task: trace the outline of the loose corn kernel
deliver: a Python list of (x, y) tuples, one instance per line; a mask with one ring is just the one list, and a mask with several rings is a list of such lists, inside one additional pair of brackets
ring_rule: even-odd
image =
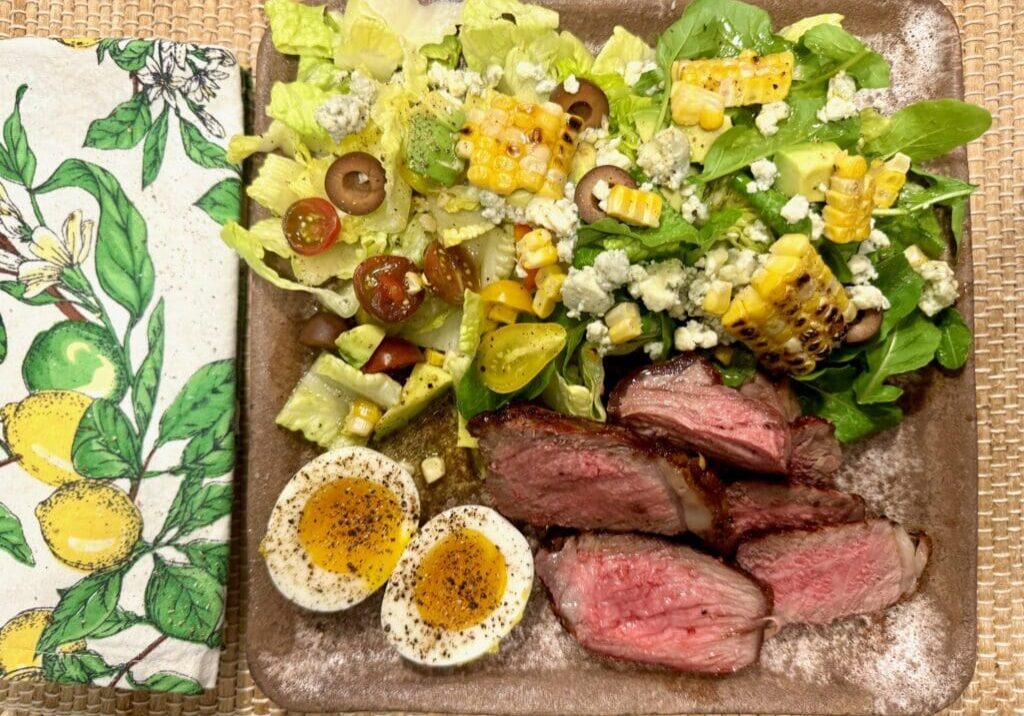
[(437, 350), (429, 348), (425, 350), (425, 361), (429, 364), (436, 367), (443, 367), (446, 357), (445, 353)]
[(495, 93), (490, 97), (490, 107), (486, 110), (476, 107), (468, 111), (466, 124), (460, 131), (460, 138), (456, 145), (456, 154), (469, 161), (467, 177), (471, 184), (505, 196), (520, 188), (548, 198), (561, 198), (571, 165), (582, 120), (577, 116), (568, 114), (557, 104), (550, 102), (540, 103), (520, 103), (512, 97)]
[(520, 265), (524, 270), (537, 269), (558, 263), (558, 256), (551, 232), (543, 227), (531, 231), (524, 235), (517, 243), (516, 247)]
[(677, 124), (684, 126), (698, 126), (707, 131), (713, 131), (719, 129), (725, 121), (725, 105), (721, 96), (717, 93), (692, 84), (681, 82), (673, 82), (670, 97), (672, 119)]
[(906, 182), (911, 163), (911, 159), (905, 154), (899, 153), (884, 163), (879, 160), (873, 161), (870, 173), (874, 176), (875, 186), (873, 201), (875, 208), (889, 208), (893, 206)]
[(629, 224), (654, 228), (658, 226), (662, 209), (662, 197), (657, 193), (635, 189), (620, 184), (612, 187), (606, 201), (605, 214)]
[(382, 414), (380, 408), (369, 400), (359, 398), (354, 401), (345, 419), (344, 430), (349, 435), (361, 437), (368, 437), (373, 431), (376, 424), (380, 419)]
[(517, 321), (519, 313), (516, 309), (504, 304), (493, 304), (490, 308), (487, 315), (488, 318), (500, 324), (513, 324)]
[(605, 322), (608, 327), (608, 335), (612, 344), (619, 345), (639, 337), (643, 333), (639, 308), (637, 304), (632, 302), (623, 302), (611, 309), (605, 316)]
[(731, 365), (734, 355), (735, 349), (731, 346), (719, 345), (715, 347), (713, 353), (715, 358), (722, 364), (726, 366)]
[(548, 318), (553, 312), (561, 298), (561, 289), (566, 277), (560, 266), (556, 264), (539, 270), (536, 277), (537, 290), (534, 296), (532, 305), (534, 313), (540, 318)]
[(426, 457), (421, 463), (421, 470), (427, 484), (432, 484), (445, 476), (446, 472), (446, 464), (443, 457), (435, 456)]
[(772, 245), (767, 263), (755, 272), (751, 284), (737, 293), (722, 319), (723, 326), (757, 355), (760, 363), (770, 370), (801, 375), (811, 372), (819, 359), (823, 357), (842, 340), (848, 322), (857, 314), (845, 292), (804, 234), (788, 234)]
[(871, 229), (871, 215), (874, 203), (875, 187), (874, 177), (868, 173), (868, 166), (864, 157), (849, 154), (844, 151), (836, 155), (834, 169), (826, 196), (826, 205), (822, 213), (825, 236), (836, 243), (861, 242), (869, 237)]
[(703, 310), (714, 315), (720, 316), (728, 310), (731, 299), (733, 285), (729, 282), (717, 279), (712, 281), (707, 291), (703, 304)]
[(758, 57), (753, 51), (745, 51), (737, 57), (691, 60), (678, 60), (672, 66), (672, 80), (696, 86), (720, 95), (726, 107), (732, 107), (769, 103), (783, 100), (787, 97), (791, 85), (795, 58), (792, 52), (786, 51)]

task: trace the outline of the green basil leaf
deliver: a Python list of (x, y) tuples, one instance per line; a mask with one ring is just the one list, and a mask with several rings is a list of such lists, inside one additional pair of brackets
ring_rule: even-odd
[(127, 681), (134, 688), (158, 692), (194, 695), (200, 695), (205, 691), (198, 681), (183, 675), (168, 671), (160, 671), (141, 681), (135, 680), (130, 673), (126, 674)]
[(91, 124), (87, 132), (84, 145), (88, 147), (103, 149), (127, 149), (136, 146), (142, 139), (151, 126), (151, 116), (145, 92), (139, 91), (125, 102), (117, 106), (107, 117), (95, 120)]
[(227, 161), (225, 149), (205, 138), (196, 126), (184, 118), (180, 118), (179, 126), (183, 145), (186, 155), (194, 162), (200, 166), (207, 168), (235, 168)]
[(241, 182), (236, 178), (227, 178), (217, 183), (195, 202), (195, 206), (201, 209), (216, 222), (221, 225), (233, 220), (237, 221), (240, 215), (241, 207)]
[(92, 650), (64, 653), (59, 652), (44, 654), (42, 660), (43, 678), (50, 682), (66, 684), (72, 683), (79, 684), (93, 684), (97, 678), (101, 678), (116, 673), (117, 668), (107, 664), (101, 655)]
[(762, 9), (736, 0), (695, 0), (688, 4), (679, 19), (665, 30), (659, 37), (656, 50), (657, 63), (668, 77), (671, 65), (676, 59), (718, 56), (724, 57), (737, 55), (745, 49), (753, 49), (763, 55), (777, 48), (778, 42), (773, 33), (770, 15)]
[(14, 109), (4, 124), (3, 129), (4, 150), (6, 155), (5, 162), (8, 171), (4, 173), (8, 179), (17, 182), (26, 187), (31, 187), (34, 179), (37, 164), (35, 155), (29, 146), (27, 136), (21, 119), (21, 102), (29, 86), (24, 84), (16, 90)]
[(117, 405), (106, 399), (97, 399), (91, 403), (83, 416), (76, 432), (72, 447), (72, 458), (76, 471), (87, 477), (101, 479), (135, 478), (141, 473), (140, 440), (130, 421)]
[(164, 158), (169, 128), (169, 107), (166, 105), (148, 133), (143, 149), (142, 187), (146, 188), (153, 183), (159, 174)]
[(87, 637), (107, 622), (110, 616), (116, 609), (120, 596), (124, 567), (97, 572), (85, 577), (69, 588), (58, 591), (60, 599), (51, 616), (51, 620), (42, 633), (36, 647), (37, 655), (53, 652), (60, 645)]
[(919, 312), (914, 313), (894, 328), (884, 340), (874, 344), (866, 350), (867, 370), (854, 381), (854, 391), (860, 405), (894, 401), (903, 391), (883, 382), (890, 377), (922, 368), (933, 360), (941, 340), (941, 331)]
[(938, 318), (937, 324), (941, 334), (940, 342), (936, 352), (936, 358), (943, 367), (950, 370), (961, 369), (969, 357), (973, 334), (958, 310), (952, 307), (943, 311)]
[(185, 544), (178, 545), (178, 549), (184, 553), (192, 565), (204, 570), (213, 576), (222, 584), (227, 584), (229, 549), (227, 543), (205, 540), (196, 540)]
[(34, 566), (35, 562), (31, 550), (26, 541), (21, 523), (18, 517), (2, 503), (0, 503), (0, 550), (6, 551), (16, 560), (28, 566)]
[(150, 316), (147, 328), (148, 352), (134, 378), (132, 388), (132, 403), (139, 435), (144, 436), (149, 425), (158, 391), (163, 362), (164, 348), (164, 301), (161, 297)]
[(195, 643), (204, 643), (214, 635), (219, 628), (224, 609), (223, 589), (220, 583), (204, 570), (188, 565), (169, 562), (157, 554), (153, 556), (154, 568), (146, 587), (144, 598), (147, 619), (160, 633), (179, 639)]
[(97, 230), (95, 258), (97, 275), (104, 292), (129, 312), (133, 322), (139, 319), (151, 299), (154, 286), (154, 270), (147, 246), (147, 232), (145, 220), (126, 195), (115, 177), (103, 168), (79, 159), (68, 159), (63, 162), (49, 179), (36, 189), (37, 193), (45, 193), (68, 187), (78, 187), (92, 195), (99, 205), (100, 215)]
[(158, 446), (170, 441), (190, 438), (233, 416), (235, 395), (235, 360), (228, 359), (210, 363), (200, 368), (187, 382), (160, 420)]
[(982, 107), (952, 99), (925, 100), (908, 106), (892, 115), (887, 130), (880, 136), (865, 144), (864, 152), (888, 157), (901, 151), (917, 162), (927, 161), (944, 155), (950, 151), (979, 137), (988, 130), (992, 122), (991, 114)]

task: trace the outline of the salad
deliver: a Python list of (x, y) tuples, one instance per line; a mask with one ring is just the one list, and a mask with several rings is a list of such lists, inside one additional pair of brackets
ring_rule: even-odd
[(929, 171), (927, 163), (982, 135), (992, 122), (985, 109), (952, 99), (923, 100), (888, 115), (873, 107), (866, 91), (888, 87), (891, 67), (883, 56), (843, 28), (842, 15), (819, 15), (775, 31), (767, 12), (736, 0), (695, 0), (651, 43), (619, 26), (599, 49), (560, 29), (556, 11), (514, 0), (471, 0), (422, 6), (415, 0), (349, 0), (344, 14), (287, 0), (269, 0), (266, 9), (276, 50), (299, 58), (296, 79), (274, 85), (266, 114), (273, 120), (265, 134), (231, 139), (230, 160), (265, 155), (246, 193), (273, 216), (247, 228), (228, 222), (221, 235), (258, 276), (285, 290), (307, 292), (323, 309), (302, 330), (301, 341), (322, 351), (281, 410), (277, 422), (326, 449), (365, 444), (400, 429), (434, 401), (453, 393), (463, 447), (475, 446), (466, 421), (515, 401), (539, 401), (566, 415), (605, 421), (605, 374), (612, 362), (639, 366), (695, 350), (711, 360), (727, 386), (740, 386), (758, 371), (790, 376), (805, 410), (833, 422), (838, 440), (846, 443), (900, 423), (902, 390), (892, 379), (933, 364), (955, 371), (967, 361), (972, 334), (955, 305), (961, 289), (953, 273), (972, 184)]

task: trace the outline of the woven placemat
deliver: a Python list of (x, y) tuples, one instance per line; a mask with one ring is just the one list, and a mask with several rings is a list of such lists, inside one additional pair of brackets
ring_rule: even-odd
[[(974, 681), (946, 714), (1024, 714), (1024, 545), (1022, 541), (1022, 496), (1024, 359), (1024, 250), (1016, 244), (1024, 235), (1024, 23), (1024, 0), (945, 0), (962, 28), (967, 100), (985, 105), (996, 119), (990, 132), (970, 149), (970, 177), (984, 188), (972, 199), (974, 251), (979, 459), (978, 661)], [(227, 45), (235, 50), (243, 64), (251, 64), (265, 27), (260, 2), (241, 0), (0, 0), (0, 37), (29, 35), (73, 37), (150, 36)], [(246, 588), (244, 577), (244, 484), (237, 485), (225, 641), (217, 688), (201, 697), (120, 692), (109, 689), (0, 682), (0, 707), (3, 715), (85, 713), (147, 716), (213, 714), (282, 714), (252, 683), (243, 649)]]

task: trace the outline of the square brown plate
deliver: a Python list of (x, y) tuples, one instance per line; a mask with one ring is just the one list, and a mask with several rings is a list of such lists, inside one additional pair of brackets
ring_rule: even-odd
[[(272, 584), (257, 549), (279, 491), (299, 466), (316, 454), (300, 437), (274, 426), (274, 416), (314, 356), (296, 343), (297, 323), (314, 310), (310, 300), (249, 279), (247, 364), (249, 597), (247, 642), (249, 665), (260, 687), (281, 707), (309, 711), (381, 710), (533, 714), (706, 713), (921, 714), (935, 712), (959, 694), (974, 673), (977, 467), (973, 360), (959, 376), (932, 371), (910, 388), (911, 404), (902, 427), (847, 450), (840, 486), (865, 496), (871, 509), (931, 535), (935, 553), (918, 596), (883, 615), (846, 621), (825, 629), (791, 628), (765, 643), (760, 665), (729, 678), (707, 679), (600, 660), (584, 653), (554, 619), (542, 587), (536, 585), (523, 622), (502, 645), (500, 653), (454, 670), (428, 670), (403, 662), (385, 641), (379, 625), (380, 594), (347, 612), (323, 616), (300, 610), (280, 596)], [(963, 97), (960, 39), (954, 19), (938, 0), (760, 0), (779, 28), (804, 16), (837, 11), (846, 15), (846, 26), (882, 52), (893, 63), (893, 89), (876, 93), (883, 109), (929, 97)], [(562, 14), (562, 25), (593, 45), (601, 44), (617, 23), (650, 39), (679, 15), (685, 3), (667, 0), (543, 0)], [(483, 499), (464, 456), (448, 447), (449, 475), (433, 486), (420, 485), (426, 519), (444, 507)], [(408, 459), (450, 444), (455, 422), (442, 405), (383, 449)], [(269, 124), (263, 113), (273, 82), (292, 80), (295, 65), (275, 52), (266, 36), (260, 50), (255, 86), (256, 132)], [(970, 244), (961, 252), (958, 276), (965, 290), (960, 310), (973, 317)], [(966, 157), (961, 150), (936, 167), (966, 179)], [(254, 205), (253, 219), (265, 218)]]

